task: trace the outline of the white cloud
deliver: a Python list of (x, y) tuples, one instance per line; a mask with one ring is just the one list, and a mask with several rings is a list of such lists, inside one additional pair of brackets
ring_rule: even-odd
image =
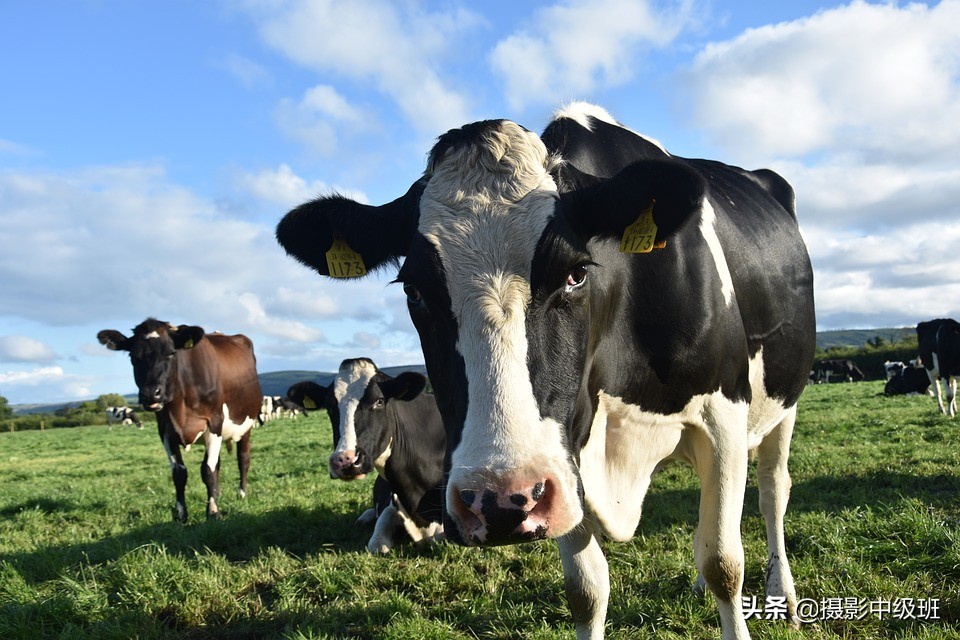
[(669, 44), (693, 18), (691, 0), (683, 0), (670, 10), (665, 10), (648, 0), (567, 0), (536, 12), (532, 24), (499, 42), (490, 56), (491, 66), (504, 82), (509, 103), (518, 109), (532, 103), (550, 105), (584, 95), (588, 95), (599, 89), (623, 84), (632, 79), (638, 63), (637, 56), (645, 48), (662, 48)]
[[(295, 0), (282, 5), (256, 8), (254, 15), (260, 22), (260, 32), (266, 42), (299, 64), (325, 75), (336, 74), (358, 83), (372, 82), (377, 90), (388, 95), (399, 107), (409, 122), (421, 131), (432, 133), (460, 125), (469, 120), (468, 100), (441, 77), (438, 61), (445, 60), (456, 47), (459, 37), (482, 22), (478, 15), (462, 8), (431, 12), (422, 10), (421, 5), (373, 0), (349, 2)], [(329, 121), (318, 121), (312, 131), (303, 130), (314, 142), (334, 132), (319, 125)], [(282, 110), (291, 115), (289, 102)]]
[(934, 7), (921, 4), (870, 4), (857, 0), (847, 6), (824, 11), (806, 19), (748, 30), (733, 40), (709, 45), (697, 57), (687, 77), (696, 123), (723, 147), (756, 157), (792, 156), (829, 151), (855, 152), (867, 158), (931, 163), (955, 158), (960, 139), (960, 82), (960, 1), (944, 0)]
[(241, 55), (232, 53), (215, 62), (215, 65), (225, 70), (238, 79), (245, 88), (252, 89), (261, 85), (267, 84), (271, 78), (270, 73), (267, 68)]
[(50, 363), (60, 358), (48, 344), (26, 336), (9, 335), (11, 336), (0, 336), (0, 361), (7, 362), (36, 363)]
[(274, 117), (280, 130), (289, 137), (303, 143), (312, 150), (322, 155), (333, 155), (337, 150), (342, 133), (356, 133), (367, 128), (365, 122), (369, 120), (361, 111), (353, 106), (333, 87), (326, 85), (318, 85), (306, 91), (302, 99), (298, 103), (288, 99), (282, 100), (276, 109)]

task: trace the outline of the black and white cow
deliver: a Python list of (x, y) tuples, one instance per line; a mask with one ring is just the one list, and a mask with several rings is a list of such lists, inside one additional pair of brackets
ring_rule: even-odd
[(345, 480), (359, 479), (375, 469), (386, 482), (393, 497), (388, 504), (384, 504), (382, 487), (374, 487), (374, 499), (377, 516), (375, 530), (367, 545), (370, 553), (386, 553), (395, 545), (394, 531), (401, 527), (414, 542), (441, 540), (442, 536), (442, 498), (443, 464), (446, 447), (446, 432), (433, 395), (424, 392), (427, 378), (416, 372), (404, 372), (394, 378), (383, 372), (368, 357), (344, 360), (336, 377), (328, 388), (312, 382), (302, 382), (292, 386), (286, 394), (294, 402), (306, 408), (324, 407), (328, 412), (334, 434), (335, 449), (329, 458), (330, 478)]
[(884, 364), (885, 380), (889, 381), (891, 379), (899, 375), (907, 366), (903, 361), (885, 361)]
[[(937, 319), (918, 323), (917, 330), (920, 359), (927, 372), (930, 382), (934, 389), (940, 413), (946, 413), (954, 418), (956, 414), (956, 376), (960, 376), (960, 323), (952, 319)], [(941, 379), (946, 383), (947, 407), (944, 406), (940, 383)]]
[(897, 370), (896, 374), (887, 380), (884, 390), (884, 394), (888, 396), (899, 395), (906, 395), (927, 393), (931, 383), (928, 375), (925, 369), (909, 367), (906, 366)]
[(139, 429), (143, 429), (143, 426), (135, 411), (129, 407), (124, 406), (122, 407), (107, 407), (105, 411), (109, 430), (112, 429), (113, 423), (119, 423), (123, 426), (136, 424)]
[(447, 431), (446, 537), (466, 545), (496, 545), (553, 537), (559, 542), (568, 599), (580, 639), (602, 637), (609, 593), (608, 567), (599, 543), (603, 535), (622, 541), (634, 536), (652, 473), (668, 459), (692, 464), (701, 482), (699, 522), (694, 542), (696, 565), (718, 603), (724, 639), (748, 638), (741, 598), (744, 564), (740, 525), (750, 449), (758, 450), (758, 485), (769, 550), (766, 595), (784, 599), (790, 620), (795, 622), (796, 596), (785, 548), (783, 522), (790, 486), (787, 463), (797, 404), (813, 361), (815, 334), (812, 268), (797, 224), (792, 187), (776, 173), (672, 156), (658, 144), (621, 126), (601, 108), (578, 103), (558, 112), (541, 137), (505, 119), (479, 122), (445, 133), (432, 149), (425, 174), (401, 197), (383, 206), (367, 206), (339, 196), (319, 198), (292, 210), (278, 225), (277, 238), (291, 255), (325, 275), (354, 276), (404, 260), (397, 279), (403, 286)]
[(866, 378), (863, 373), (853, 361), (848, 359), (829, 359), (820, 361), (817, 368), (820, 379), (827, 383), (831, 383), (831, 378), (835, 378), (834, 382), (838, 380), (849, 382), (862, 381)]

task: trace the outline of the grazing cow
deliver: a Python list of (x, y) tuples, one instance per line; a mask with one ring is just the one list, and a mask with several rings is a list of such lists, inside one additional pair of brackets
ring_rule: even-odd
[(207, 488), (207, 518), (220, 518), (220, 512), (216, 500), (219, 496), (220, 449), (223, 440), (237, 443), (237, 457), (240, 476), (239, 495), (245, 498), (250, 457), (250, 430), (257, 420), (262, 395), (257, 375), (253, 345), (247, 336), (206, 333), (201, 327), (184, 325), (175, 326), (149, 317), (134, 329), (130, 338), (113, 329), (98, 332), (98, 340), (109, 349), (129, 351), (141, 404), (145, 409), (156, 413), (159, 434), (168, 458), (176, 491), (176, 503), (173, 514), (175, 520), (186, 523), (187, 515), (184, 493), (188, 474), (180, 450), (181, 445), (186, 449), (203, 437), (205, 448), (201, 476)]
[(382, 206), (369, 206), (335, 195), (306, 203), (287, 214), (277, 227), (277, 239), (291, 255), (325, 275), (355, 277), (405, 259), (399, 274), (448, 434), (444, 526), (447, 538), (466, 545), (497, 545), (544, 538), (558, 538), (567, 594), (579, 638), (602, 638), (609, 591), (608, 568), (599, 542), (604, 535), (623, 541), (634, 536), (652, 473), (668, 460), (688, 461), (700, 477), (701, 493), (694, 557), (701, 576), (717, 599), (724, 639), (749, 637), (741, 606), (744, 560), (740, 524), (750, 449), (757, 449), (760, 509), (765, 519), (769, 553), (766, 574), (766, 596), (782, 599), (791, 622), (796, 622), (796, 594), (785, 550), (783, 522), (790, 486), (787, 461), (797, 404), (813, 361), (815, 334), (812, 268), (796, 219), (792, 187), (771, 170), (749, 171), (712, 161), (683, 159), (618, 124), (601, 108), (577, 103), (558, 113), (541, 137), (507, 120), (480, 121), (442, 135), (430, 153), (425, 174), (401, 198)]
[(139, 418), (136, 413), (132, 408), (124, 406), (125, 407), (106, 407), (106, 416), (109, 430), (115, 422), (119, 422), (122, 426), (136, 424), (138, 428), (142, 430), (143, 426)]
[(420, 373), (406, 372), (393, 378), (381, 371), (367, 358), (344, 360), (331, 386), (323, 387), (313, 382), (302, 382), (292, 386), (287, 393), (288, 398), (306, 408), (323, 407), (327, 409), (334, 432), (335, 449), (328, 460), (331, 478), (349, 480), (361, 478), (375, 468), (388, 485), (393, 504), (385, 505), (380, 491), (375, 487), (375, 507), (378, 515), (374, 533), (367, 545), (370, 553), (386, 553), (394, 546), (393, 531), (401, 526), (415, 542), (441, 538), (443, 462), (446, 449), (446, 433), (433, 394), (423, 393), (427, 381)]
[(852, 360), (846, 359), (831, 359), (820, 361), (818, 368), (819, 376), (827, 383), (831, 382), (831, 376), (847, 382), (863, 381), (865, 377), (861, 370)]
[(927, 393), (931, 383), (927, 372), (921, 368), (904, 367), (888, 380), (885, 385), (884, 394), (888, 396)]
[(275, 418), (274, 407), (274, 396), (264, 395), (261, 401), (261, 407), (259, 415), (259, 422), (262, 424)]
[[(956, 414), (956, 376), (960, 375), (960, 323), (952, 319), (937, 319), (918, 323), (916, 328), (921, 361), (926, 369), (929, 380), (934, 389), (940, 413), (947, 413), (954, 418)], [(940, 383), (942, 378), (947, 388), (947, 407), (945, 410)]]

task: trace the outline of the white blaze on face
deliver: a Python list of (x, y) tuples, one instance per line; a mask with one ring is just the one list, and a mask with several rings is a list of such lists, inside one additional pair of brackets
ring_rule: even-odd
[[(468, 390), (468, 406), (460, 443), (453, 454), (449, 491), (477, 488), (467, 484), (495, 476), (494, 482), (538, 482), (548, 473), (560, 483), (564, 498), (576, 502), (576, 479), (569, 467), (561, 426), (551, 419), (542, 419), (535, 399), (527, 365), (526, 311), (531, 298), (530, 273), (534, 250), (555, 208), (558, 190), (546, 169), (548, 160), (545, 147), (536, 135), (507, 121), (482, 144), (451, 151), (436, 164), (420, 202), (419, 232), (436, 248), (444, 268), (452, 310), (458, 324), (457, 350), (464, 359)], [(565, 511), (579, 510), (579, 504), (570, 505)]]
[(335, 449), (335, 454), (350, 451), (356, 451), (357, 439), (355, 424), (356, 410), (369, 384), (376, 374), (376, 368), (373, 363), (363, 360), (348, 361), (342, 365), (334, 382), (334, 398), (338, 404), (340, 417), (340, 437)]

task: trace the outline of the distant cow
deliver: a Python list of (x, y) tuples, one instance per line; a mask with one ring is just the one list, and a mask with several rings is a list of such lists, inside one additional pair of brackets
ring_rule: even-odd
[(186, 523), (187, 515), (184, 492), (188, 474), (181, 455), (180, 447), (187, 449), (202, 437), (206, 446), (200, 474), (207, 488), (207, 517), (218, 518), (220, 513), (216, 500), (219, 495), (220, 448), (223, 440), (237, 443), (237, 457), (240, 476), (239, 494), (245, 498), (250, 457), (250, 431), (260, 411), (261, 394), (252, 342), (244, 335), (229, 336), (216, 333), (207, 333), (199, 326), (175, 325), (149, 318), (133, 329), (133, 336), (129, 338), (114, 329), (98, 332), (98, 340), (109, 349), (129, 351), (141, 404), (145, 409), (156, 413), (159, 434), (168, 458), (176, 491), (176, 503), (173, 514), (175, 520)]
[(885, 385), (884, 394), (888, 396), (897, 395), (905, 395), (927, 393), (930, 386), (930, 379), (925, 369), (921, 368), (904, 367), (888, 380)]
[(375, 468), (386, 481), (393, 496), (392, 504), (384, 506), (382, 497), (374, 501), (379, 515), (374, 533), (367, 546), (370, 553), (386, 553), (395, 545), (391, 535), (399, 525), (415, 541), (440, 539), (442, 532), (442, 501), (443, 461), (446, 448), (446, 434), (433, 394), (423, 393), (427, 381), (420, 373), (406, 372), (392, 378), (380, 370), (367, 358), (347, 359), (341, 364), (336, 378), (328, 388), (312, 382), (303, 382), (292, 386), (286, 394), (290, 399), (306, 408), (323, 407), (327, 409), (333, 429), (335, 449), (329, 459), (330, 477), (345, 480), (362, 478)]
[(629, 540), (636, 531), (652, 473), (670, 460), (685, 460), (698, 472), (701, 490), (693, 559), (717, 602), (724, 639), (749, 637), (740, 598), (745, 565), (740, 530), (749, 451), (757, 448), (760, 506), (767, 528), (766, 596), (782, 603), (786, 618), (796, 622), (796, 595), (785, 548), (783, 522), (790, 484), (786, 461), (799, 398), (807, 380), (815, 348), (814, 278), (795, 212), (793, 187), (771, 170), (750, 171), (709, 160), (681, 158), (624, 127), (598, 106), (575, 103), (559, 112), (541, 136), (506, 119), (472, 123), (442, 135), (429, 153), (426, 170), (404, 195), (379, 207), (336, 196), (317, 198), (288, 213), (277, 227), (277, 238), (290, 254), (325, 275), (355, 277), (404, 261), (396, 278), (403, 286), (447, 432), (444, 529), (447, 538), (464, 545), (499, 545), (546, 538), (558, 539), (567, 595), (579, 638), (602, 638), (609, 592), (609, 575), (601, 540)]
[[(929, 380), (934, 389), (940, 413), (947, 413), (953, 418), (956, 414), (956, 376), (960, 375), (960, 323), (952, 319), (937, 319), (919, 323), (916, 328), (921, 361), (926, 369)], [(940, 384), (941, 380), (945, 381), (947, 389), (947, 407), (945, 410)]]
[(896, 376), (908, 366), (901, 361), (885, 361), (884, 364), (885, 378), (887, 381)]
[(106, 417), (109, 429), (112, 429), (113, 424), (116, 422), (120, 423), (122, 426), (136, 424), (139, 429), (143, 429), (143, 426), (135, 411), (129, 407), (106, 407)]
[(831, 376), (848, 382), (863, 381), (865, 377), (863, 373), (853, 361), (848, 359), (830, 359), (821, 361), (818, 366), (819, 377), (829, 384)]

